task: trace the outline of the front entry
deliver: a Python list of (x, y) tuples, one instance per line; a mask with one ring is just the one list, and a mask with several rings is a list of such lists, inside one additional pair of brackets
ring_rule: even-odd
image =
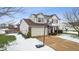
[(57, 33), (57, 27), (55, 26), (51, 27), (48, 27), (48, 35), (56, 35)]

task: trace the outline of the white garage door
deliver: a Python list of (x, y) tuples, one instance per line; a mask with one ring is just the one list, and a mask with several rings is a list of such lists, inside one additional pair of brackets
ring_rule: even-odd
[[(34, 36), (39, 36), (44, 35), (44, 28), (43, 27), (37, 28), (33, 27), (35, 28), (31, 28), (31, 35)], [(46, 28), (45, 33), (47, 36), (47, 30)]]

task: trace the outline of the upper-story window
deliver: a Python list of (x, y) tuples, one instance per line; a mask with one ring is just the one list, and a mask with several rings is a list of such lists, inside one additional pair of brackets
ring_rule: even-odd
[(58, 23), (58, 20), (56, 20), (56, 23)]
[(52, 24), (54, 22), (53, 18), (52, 20)]
[(58, 23), (58, 20), (54, 19), (53, 22), (54, 23)]
[(41, 22), (41, 18), (38, 18), (38, 22)]
[(44, 19), (42, 18), (38, 18), (38, 22), (44, 22)]

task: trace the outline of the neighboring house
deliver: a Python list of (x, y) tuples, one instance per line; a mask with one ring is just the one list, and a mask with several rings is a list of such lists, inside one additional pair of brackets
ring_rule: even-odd
[(7, 34), (8, 33), (15, 33), (19, 32), (19, 29), (17, 25), (9, 24), (8, 26), (8, 30), (5, 30)]
[(8, 25), (4, 23), (3, 23), (1, 24), (0, 25), (0, 29), (4, 29), (8, 27)]
[[(43, 13), (33, 14), (29, 17), (29, 19), (23, 19), (23, 20), (21, 20), (21, 22), (20, 22), (20, 32), (22, 32), (23, 34), (27, 35), (28, 32), (29, 32), (29, 29), (31, 31), (31, 36), (41, 36), (41, 35), (44, 35), (44, 27), (45, 27), (45, 35), (52, 34), (54, 33), (57, 32), (58, 29), (59, 29), (59, 25), (58, 25), (59, 19), (56, 14), (53, 14), (53, 15), (44, 15)], [(46, 27), (45, 27), (46, 26)]]
[(9, 24), (2, 23), (1, 25), (0, 23), (0, 34), (2, 34), (5, 33), (3, 34), (8, 33), (15, 33), (19, 31), (18, 26), (17, 25)]

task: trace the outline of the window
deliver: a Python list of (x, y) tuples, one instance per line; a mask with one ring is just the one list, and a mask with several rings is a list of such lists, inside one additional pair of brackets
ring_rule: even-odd
[(56, 23), (58, 23), (58, 20), (56, 20)]
[(58, 20), (57, 19), (53, 19), (52, 23), (58, 23)]
[(38, 22), (41, 22), (41, 18), (38, 18)]
[(44, 19), (42, 18), (38, 18), (38, 22), (44, 22)]
[(52, 23), (58, 23), (58, 20), (54, 19), (52, 19)]

